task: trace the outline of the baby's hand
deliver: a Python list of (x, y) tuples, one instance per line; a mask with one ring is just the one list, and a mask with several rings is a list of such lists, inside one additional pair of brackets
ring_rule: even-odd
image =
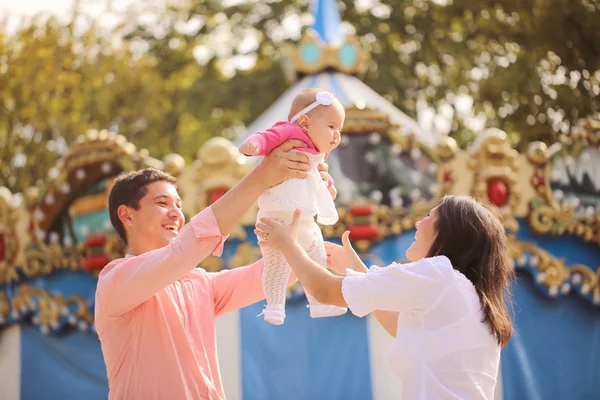
[(253, 156), (258, 154), (258, 146), (255, 142), (251, 141), (249, 141), (242, 144), (239, 149), (240, 153), (247, 156)]

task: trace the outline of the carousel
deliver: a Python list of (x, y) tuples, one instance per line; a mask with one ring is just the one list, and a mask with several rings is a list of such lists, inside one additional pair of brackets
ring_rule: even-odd
[[(326, 240), (337, 241), (346, 229), (366, 264), (383, 266), (402, 259), (414, 236), (414, 225), (446, 194), (468, 194), (492, 203), (501, 213), (512, 244), (517, 279), (513, 285), (515, 334), (503, 352), (497, 398), (557, 399), (568, 398), (592, 398), (600, 389), (600, 360), (597, 356), (600, 331), (600, 116), (588, 116), (555, 143), (533, 142), (526, 153), (517, 153), (503, 131), (491, 128), (481, 133), (469, 149), (459, 149), (450, 137), (437, 137), (420, 129), (417, 123), (359, 80), (370, 58), (354, 37), (342, 34), (335, 1), (323, 0), (314, 4), (315, 24), (297, 46), (286, 49), (283, 64), (291, 87), (247, 129), (249, 135), (285, 117), (294, 94), (311, 86), (333, 91), (347, 110), (342, 143), (327, 160), (338, 190), (337, 206), (340, 219), (336, 225), (322, 227)], [(106, 373), (93, 321), (94, 298), (97, 275), (108, 262), (124, 255), (125, 247), (111, 227), (106, 201), (114, 178), (125, 172), (152, 166), (175, 175), (187, 219), (217, 200), (254, 167), (254, 161), (239, 155), (236, 145), (221, 137), (212, 138), (198, 151), (195, 162), (186, 166), (182, 157), (173, 153), (160, 161), (114, 132), (103, 131), (86, 132), (50, 171), (42, 189), (30, 188), (17, 206), (9, 189), (0, 188), (0, 399), (106, 399), (108, 391)], [(268, 325), (258, 316), (264, 306), (262, 302), (219, 318), (217, 327), (220, 365), (226, 392), (229, 399), (398, 399), (401, 385), (386, 365), (386, 352), (391, 339), (372, 317), (358, 318), (352, 315), (313, 320), (308, 315), (301, 285), (289, 288), (286, 324), (279, 326)], [(253, 231), (256, 208), (250, 210), (227, 242), (221, 258), (211, 256), (198, 266), (212, 272), (239, 267), (256, 261), (261, 255)]]

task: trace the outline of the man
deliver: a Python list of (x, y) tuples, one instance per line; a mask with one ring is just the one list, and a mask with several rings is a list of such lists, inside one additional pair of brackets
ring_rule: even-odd
[[(216, 353), (215, 318), (263, 299), (261, 279), (263, 267), (261, 260), (247, 267), (213, 273), (195, 267), (210, 254), (220, 255), (227, 236), (263, 191), (290, 178), (304, 178), (308, 169), (308, 157), (300, 152), (288, 151), (293, 148), (306, 146), (300, 141), (290, 139), (268, 156), (250, 173), (215, 203), (195, 216), (185, 226), (175, 178), (163, 172), (151, 169), (125, 175), (116, 181), (109, 198), (109, 211), (112, 225), (129, 247), (125, 258), (115, 260), (106, 266), (99, 275), (95, 306), (95, 323), (107, 367), (110, 399), (186, 399), (225, 399)], [(328, 179), (327, 165), (321, 165), (322, 177)]]

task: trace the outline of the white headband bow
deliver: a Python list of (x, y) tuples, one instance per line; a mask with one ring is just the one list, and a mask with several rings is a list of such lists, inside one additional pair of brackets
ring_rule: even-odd
[(319, 91), (316, 96), (316, 101), (312, 103), (299, 112), (291, 118), (290, 123), (294, 123), (297, 119), (304, 115), (318, 106), (321, 105), (329, 106), (329, 105), (333, 104), (335, 97), (332, 93), (325, 91)]

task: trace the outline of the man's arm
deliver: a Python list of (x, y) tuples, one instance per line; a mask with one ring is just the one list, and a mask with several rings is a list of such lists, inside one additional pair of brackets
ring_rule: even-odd
[[(215, 315), (219, 316), (232, 311), (248, 306), (264, 299), (264, 294), (262, 284), (262, 277), (264, 268), (262, 259), (261, 259), (250, 265), (230, 270), (224, 270), (217, 273), (210, 273), (215, 310)], [(288, 285), (295, 283), (297, 279), (292, 272), (288, 281)]]
[(247, 175), (236, 185), (212, 205), (212, 208), (222, 235), (228, 235), (258, 198), (265, 190), (290, 178), (306, 178), (309, 167), (307, 155), (300, 152), (290, 152), (294, 147), (306, 147), (305, 143), (299, 140), (289, 140), (275, 149), (267, 156)]
[(96, 297), (98, 310), (109, 316), (118, 316), (134, 308), (145, 301), (170, 284), (190, 272), (211, 253), (218, 256), (221, 254), (225, 237), (220, 234), (217, 222), (210, 207), (194, 217), (182, 230), (176, 238), (165, 247), (133, 257), (129, 257), (106, 266), (99, 275)]
[(100, 303), (99, 309), (111, 315), (119, 315), (130, 310), (145, 301), (170, 284), (190, 272), (202, 261), (211, 254), (220, 255), (225, 238), (264, 190), (291, 177), (304, 178), (308, 169), (308, 157), (298, 152), (289, 152), (292, 148), (305, 146), (303, 142), (291, 139), (275, 150), (233, 188), (210, 207), (198, 214), (184, 227), (176, 238), (167, 246), (106, 266), (99, 276), (97, 298)]

